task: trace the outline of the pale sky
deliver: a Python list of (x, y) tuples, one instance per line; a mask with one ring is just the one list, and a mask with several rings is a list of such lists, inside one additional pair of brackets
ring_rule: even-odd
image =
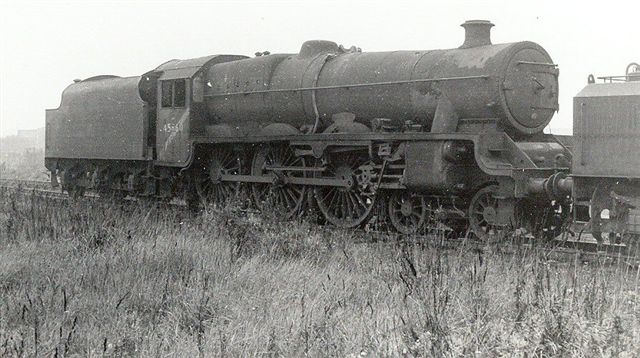
[(640, 62), (640, 43), (639, 39), (640, 7), (635, 1), (501, 1), (337, 1), (321, 0), (317, 1), (142, 1), (12, 1), (0, 3), (0, 136), (15, 134), (16, 130), (44, 127), (45, 108), (58, 108), (62, 90), (75, 79), (104, 74), (126, 76), (139, 75), (170, 59), (183, 59), (221, 53), (252, 55), (257, 51), (295, 53), (306, 39), (327, 39), (347, 46), (356, 45), (366, 51), (421, 50), (458, 47), (463, 43), (464, 31), (459, 25), (469, 19), (488, 19), (496, 25), (492, 30), (492, 43), (530, 40), (544, 46), (560, 69), (560, 111), (549, 124), (553, 133), (566, 133), (571, 130), (572, 98), (586, 83), (587, 75), (622, 75), (628, 62)]

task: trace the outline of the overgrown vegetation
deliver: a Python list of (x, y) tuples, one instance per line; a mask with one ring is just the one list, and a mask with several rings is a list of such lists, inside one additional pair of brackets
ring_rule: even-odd
[(304, 356), (636, 356), (640, 350), (640, 281), (638, 269), (620, 264), (600, 265), (548, 260), (527, 249), (507, 254), (493, 246), (482, 250), (440, 248), (435, 242), (381, 240), (305, 222), (280, 222), (269, 217), (239, 214), (232, 208), (208, 210), (196, 217), (176, 207), (159, 207), (151, 203), (98, 201), (89, 198), (73, 201), (56, 200), (0, 189), (0, 356), (70, 356), (75, 355), (140, 356)]
[[(18, 178), (22, 179), (39, 180), (48, 180), (48, 174), (47, 170), (44, 166), (44, 149), (30, 148), (19, 152), (6, 152), (0, 149), (0, 179), (14, 179)], [(6, 138), (0, 138), (0, 142), (6, 140)]]

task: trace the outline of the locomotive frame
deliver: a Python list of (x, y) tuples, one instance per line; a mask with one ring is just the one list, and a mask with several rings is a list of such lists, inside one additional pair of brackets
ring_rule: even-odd
[[(308, 41), (297, 55), (256, 56), (217, 55), (194, 59), (169, 61), (139, 77), (123, 78), (97, 76), (71, 85), (65, 90), (60, 108), (47, 111), (46, 164), (54, 184), (61, 180), (63, 189), (80, 196), (87, 188), (110, 194), (167, 198), (182, 195), (192, 207), (227, 201), (245, 184), (257, 208), (268, 209), (275, 205), (287, 219), (315, 206), (329, 223), (348, 228), (365, 224), (379, 201), (392, 226), (405, 235), (417, 232), (433, 214), (456, 230), (468, 230), (482, 238), (515, 227), (554, 235), (565, 220), (573, 184), (571, 140), (541, 133), (557, 108), (557, 69), (541, 46), (527, 42), (492, 46), (489, 37), (490, 22), (477, 20), (465, 22), (466, 41), (459, 49), (447, 50), (361, 54), (357, 47), (348, 50), (326, 41)], [(123, 82), (126, 101), (100, 97), (115, 82)], [(136, 121), (143, 129), (128, 130), (129, 121)], [(100, 155), (83, 150), (89, 145)], [(121, 150), (132, 144), (136, 152)], [(128, 155), (106, 155), (119, 150)], [(374, 75), (363, 79), (360, 72)]]

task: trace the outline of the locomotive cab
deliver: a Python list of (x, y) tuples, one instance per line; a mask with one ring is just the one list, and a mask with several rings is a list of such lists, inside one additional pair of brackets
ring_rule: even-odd
[(186, 167), (193, 158), (193, 149), (191, 145), (184, 145), (189, 142), (193, 136), (203, 136), (207, 122), (206, 109), (204, 105), (204, 86), (203, 73), (213, 64), (245, 58), (245, 56), (215, 55), (185, 60), (172, 60), (143, 75), (139, 85), (139, 90), (143, 98), (153, 106), (153, 115), (155, 119), (155, 132), (156, 150), (154, 159), (157, 165), (172, 167)]

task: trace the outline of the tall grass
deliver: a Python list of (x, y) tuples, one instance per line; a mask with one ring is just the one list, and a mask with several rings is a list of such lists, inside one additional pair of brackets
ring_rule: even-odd
[(640, 282), (638, 269), (621, 265), (585, 264), (579, 260), (551, 261), (529, 248), (506, 254), (492, 246), (481, 250), (441, 248), (437, 243), (412, 240), (368, 240), (366, 235), (319, 226), (305, 221), (281, 222), (272, 216), (240, 215), (232, 206), (221, 210), (209, 209), (197, 217), (174, 207), (163, 207), (156, 204), (91, 200), (61, 201), (0, 189), (0, 356), (167, 356), (496, 356), (636, 356), (640, 350)]

